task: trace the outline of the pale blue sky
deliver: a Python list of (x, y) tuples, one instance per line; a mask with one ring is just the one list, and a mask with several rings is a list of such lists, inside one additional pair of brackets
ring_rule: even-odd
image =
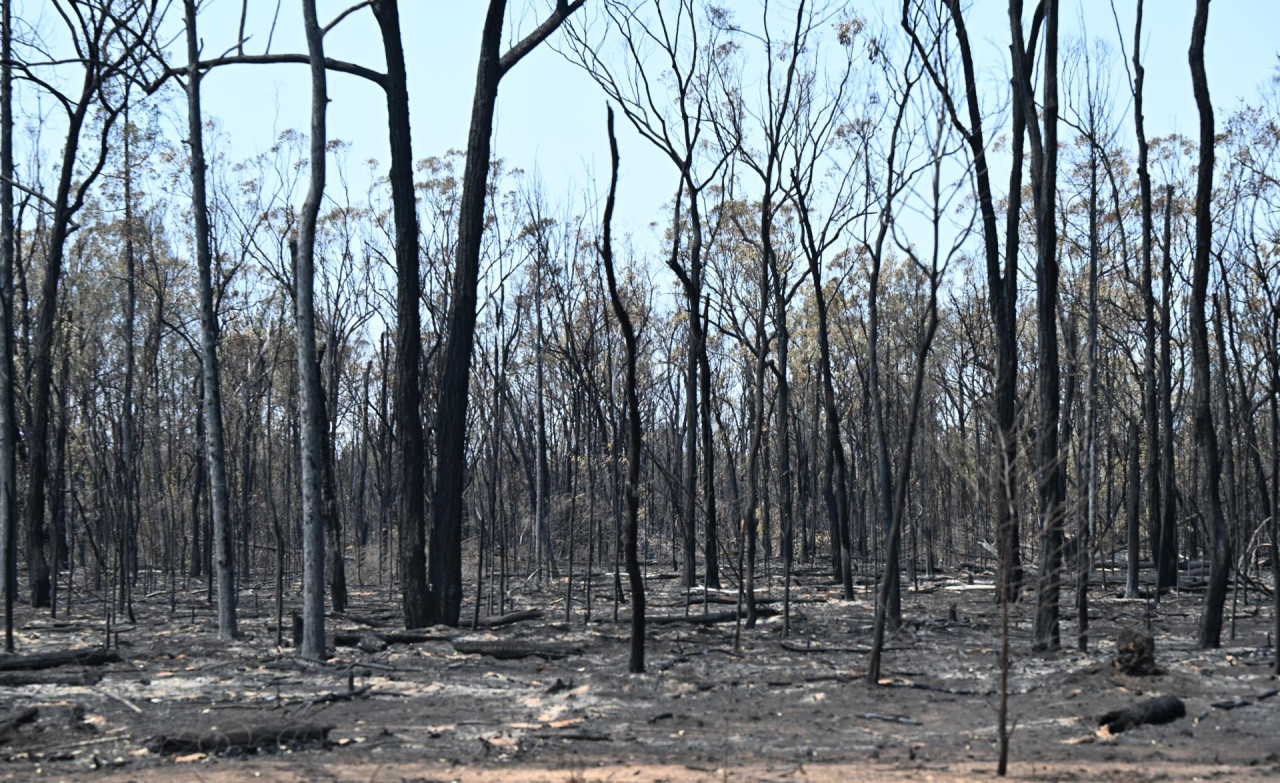
[[(604, 97), (591, 79), (547, 45), (536, 50), (505, 78), (500, 91), (493, 150), (511, 166), (540, 172), (548, 197), (561, 202), (574, 191), (578, 206), (601, 187), (607, 174), (607, 146), (603, 129)], [(487, 4), (484, 0), (400, 0), (410, 91), (415, 159), (465, 147), (481, 27)], [(310, 107), (305, 65), (227, 67), (209, 75), (204, 82), (204, 110), (223, 125), (228, 158), (242, 161), (270, 147), (281, 130), (307, 127)], [(1213, 0), (1206, 53), (1211, 92), (1222, 128), (1224, 117), (1242, 101), (1253, 101), (1276, 71), (1280, 0)], [(1149, 138), (1179, 132), (1195, 137), (1197, 125), (1186, 57), (1194, 0), (1147, 0), (1144, 58), (1147, 70), (1146, 114)], [(388, 161), (384, 97), (378, 88), (355, 77), (330, 75), (329, 136), (351, 142), (352, 175), (361, 177), (362, 160)], [(648, 222), (668, 220), (660, 209), (671, 198), (677, 172), (622, 122), (620, 126), (621, 155), (620, 228), (645, 233)], [(1007, 0), (973, 0), (967, 16), (983, 87), (991, 91), (991, 105), (1003, 105), (1007, 98)], [(350, 17), (325, 40), (328, 55), (382, 70), (380, 35), (370, 13), (364, 9)], [(1119, 46), (1110, 0), (1063, 0), (1062, 43), (1079, 38), (1082, 18), (1092, 38), (1103, 37), (1118, 54)], [(242, 0), (205, 0), (200, 22), (205, 56), (220, 54), (234, 44)], [(299, 0), (282, 0), (271, 51), (305, 53)], [(532, 29), (554, 0), (509, 0), (506, 39)], [(277, 0), (249, 0), (248, 51), (262, 51)], [(18, 18), (47, 32), (58, 29), (44, 0), (26, 0), (17, 5)], [(854, 5), (864, 17), (883, 18), (897, 35), (898, 0), (863, 0)], [(174, 61), (183, 61), (181, 3), (174, 3), (166, 32), (175, 39)], [(1131, 46), (1134, 0), (1116, 0), (1126, 49)], [(180, 95), (170, 91), (173, 137), (186, 135)], [(349, 6), (354, 0), (318, 0), (322, 24)], [(741, 14), (756, 13), (760, 0), (721, 0), (721, 4)], [(1117, 75), (1119, 109), (1127, 112), (1130, 102), (1123, 72)], [(25, 112), (34, 110), (32, 88), (26, 84), (18, 96)], [(1132, 148), (1132, 121), (1124, 117), (1120, 139)], [(48, 148), (57, 134), (46, 128), (43, 143)], [(1007, 130), (1003, 124), (988, 129), (990, 137)], [(795, 0), (774, 0), (789, 7)]]
[[(590, 178), (606, 176), (607, 150), (603, 130), (604, 99), (589, 77), (545, 45), (522, 62), (502, 83), (495, 132), (495, 152), (514, 166), (539, 169), (553, 197)], [(465, 147), (480, 32), (487, 3), (481, 0), (400, 0), (410, 90), (415, 158)], [(300, 66), (226, 68), (205, 81), (205, 111), (223, 123), (232, 142), (232, 157), (245, 157), (270, 145), (277, 130), (306, 127), (309, 107), (305, 68)], [(1271, 78), (1277, 61), (1276, 29), (1280, 29), (1280, 3), (1272, 0), (1215, 0), (1211, 8), (1206, 57), (1212, 97), (1221, 118), (1242, 100), (1254, 100), (1260, 85)], [(1147, 0), (1144, 42), (1148, 136), (1178, 132), (1194, 135), (1197, 128), (1186, 55), (1194, 6), (1193, 0)], [(330, 79), (329, 135), (354, 143), (351, 160), (387, 159), (384, 99), (379, 90), (357, 78), (336, 74)], [(626, 128), (622, 135), (622, 198), (635, 224), (659, 217), (655, 210), (671, 196), (674, 174), (670, 163), (654, 154)], [(985, 83), (993, 90), (1005, 91), (1008, 31), (1005, 0), (975, 0), (969, 13), (971, 34)], [(348, 19), (325, 41), (329, 55), (382, 69), (381, 47), (376, 26), (367, 10)], [(1113, 46), (1118, 43), (1109, 0), (1066, 0), (1062, 12), (1062, 39), (1078, 38), (1082, 17), (1092, 37), (1105, 37)], [(201, 21), (206, 53), (220, 52), (234, 41), (240, 0), (212, 0)], [(284, 0), (272, 50), (303, 51), (298, 2)], [(550, 0), (509, 0), (507, 34), (530, 29), (550, 4)], [(261, 50), (276, 3), (271, 0), (251, 0), (251, 50)], [(1134, 0), (1116, 0), (1127, 48), (1131, 43)], [(891, 23), (899, 6), (891, 0), (858, 4), (864, 16), (887, 13)], [(350, 3), (320, 0), (322, 24)], [(726, 0), (723, 5), (744, 12), (758, 7), (756, 0)], [(1129, 103), (1127, 91), (1120, 96), (1124, 109)]]

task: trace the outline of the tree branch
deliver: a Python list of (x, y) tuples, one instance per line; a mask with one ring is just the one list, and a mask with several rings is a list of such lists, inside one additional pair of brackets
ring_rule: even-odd
[(563, 22), (573, 13), (584, 4), (585, 0), (575, 0), (571, 4), (565, 0), (557, 0), (556, 8), (546, 20), (528, 35), (517, 43), (500, 58), (499, 65), (500, 75), (504, 75), (509, 71), (526, 55), (558, 29)]
[[(234, 55), (199, 61), (196, 66), (202, 73), (217, 67), (229, 65), (252, 64), (309, 64), (309, 56), (302, 54), (259, 54), (255, 55)], [(386, 76), (378, 71), (352, 63), (326, 57), (325, 66), (327, 70), (348, 74), (366, 79), (385, 89), (386, 83)], [(188, 66), (166, 68), (159, 81), (178, 76), (188, 71)]]

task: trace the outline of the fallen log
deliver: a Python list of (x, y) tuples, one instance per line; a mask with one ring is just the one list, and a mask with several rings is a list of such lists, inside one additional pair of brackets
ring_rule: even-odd
[(279, 748), (293, 748), (326, 743), (328, 735), (333, 727), (304, 724), (288, 724), (281, 726), (266, 726), (202, 732), (189, 732), (173, 735), (158, 735), (148, 740), (147, 747), (152, 753), (163, 755), (199, 752), (209, 753), (250, 752)]
[(341, 647), (354, 647), (359, 645), (362, 639), (369, 637), (377, 638), (387, 644), (413, 644), (431, 641), (445, 641), (449, 637), (418, 632), (405, 632), (373, 633), (367, 632), (347, 632), (334, 634), (334, 645)]
[[(650, 607), (683, 608), (687, 605), (700, 607), (704, 604), (733, 606), (737, 604), (736, 595), (724, 595), (710, 594), (705, 598), (700, 594), (690, 596), (688, 601), (679, 600), (672, 602), (660, 602), (646, 603)], [(759, 598), (756, 602), (758, 606), (778, 603), (777, 599)], [(799, 598), (792, 601), (798, 603)]]
[(1114, 735), (1145, 724), (1165, 724), (1186, 716), (1186, 708), (1184, 702), (1176, 696), (1167, 695), (1142, 701), (1121, 709), (1109, 711), (1099, 718), (1099, 723), (1105, 726)]
[(38, 718), (38, 709), (34, 707), (28, 707), (18, 711), (8, 718), (0, 722), (0, 743), (8, 739), (8, 735), (22, 725), (33, 722)]
[(19, 687), (31, 685), (92, 686), (100, 682), (103, 676), (100, 672), (92, 670), (83, 671), (22, 671), (8, 672), (0, 674), (0, 687)]
[(874, 720), (904, 724), (905, 725), (922, 725), (921, 721), (902, 716), (877, 713), (860, 713), (853, 716), (865, 720)]
[(1280, 693), (1280, 689), (1268, 689), (1257, 694), (1253, 700), (1246, 698), (1237, 698), (1225, 701), (1213, 703), (1210, 706), (1216, 709), (1225, 710), (1230, 710), (1254, 704), (1257, 701), (1263, 701)]
[(363, 617), (348, 613), (342, 612), (330, 612), (328, 617), (347, 621), (355, 624), (375, 628), (380, 627), (385, 624), (380, 618)]
[(468, 655), (477, 654), (504, 660), (520, 659), (530, 657), (539, 657), (549, 660), (556, 660), (575, 655), (580, 655), (584, 652), (582, 648), (562, 644), (499, 640), (501, 641), (481, 641), (457, 640), (451, 643), (456, 652)]
[(119, 655), (115, 652), (99, 647), (57, 651), (30, 655), (0, 657), (0, 672), (27, 671), (36, 671), (68, 665), (98, 666), (121, 661)]
[(833, 653), (856, 654), (869, 654), (871, 650), (869, 647), (843, 647), (820, 645), (802, 645), (786, 641), (780, 643), (781, 648), (788, 651), (800, 653)]
[(492, 628), (500, 627), (528, 620), (532, 620), (541, 619), (544, 615), (543, 610), (533, 609), (527, 609), (511, 612), (503, 615), (481, 619), (479, 624), (485, 627)]
[(607, 742), (612, 740), (612, 735), (591, 732), (555, 733), (549, 733), (546, 732), (532, 735), (532, 736), (538, 739), (549, 740)]
[[(646, 622), (653, 625), (675, 624), (680, 623), (698, 625), (708, 625), (736, 621), (741, 615), (744, 619), (747, 615), (747, 610), (743, 608), (740, 613), (736, 611), (730, 611), (702, 614), (678, 615), (662, 615), (646, 617)], [(770, 607), (757, 607), (757, 617), (763, 618), (776, 615), (778, 611)]]

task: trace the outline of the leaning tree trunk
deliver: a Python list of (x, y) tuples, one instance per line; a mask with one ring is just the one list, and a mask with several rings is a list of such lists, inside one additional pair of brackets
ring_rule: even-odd
[(611, 153), (611, 181), (603, 222), (603, 235), (600, 250), (614, 311), (623, 334), (626, 351), (625, 391), (628, 423), (626, 484), (625, 557), (632, 599), (629, 669), (630, 673), (644, 673), (645, 598), (643, 580), (638, 560), (638, 493), (641, 444), (641, 422), (637, 391), (636, 369), (637, 363), (637, 341), (632, 322), (619, 294), (613, 263), (611, 239), (611, 224), (615, 204), (619, 157), (617, 143), (613, 128), (613, 110), (609, 107), (607, 121)]
[(33, 372), (30, 425), (25, 437), (28, 444), (28, 475), (26, 517), (29, 599), (33, 607), (48, 607), (50, 602), (51, 577), (46, 550), (50, 541), (45, 521), (49, 464), (48, 437), (53, 368), (52, 355), (56, 321), (58, 291), (73, 212), (70, 197), (80, 131), (84, 124), (91, 91), (87, 90), (81, 101), (81, 109), (71, 116), (55, 204), (34, 335)]
[(191, 158), (192, 193), (198, 284), (201, 316), (202, 414), (205, 432), (204, 444), (213, 519), (213, 542), (206, 541), (206, 547), (212, 544), (216, 556), (219, 639), (230, 640), (237, 634), (234, 556), (231, 535), (222, 414), (220, 371), (218, 356), (218, 325), (213, 300), (210, 231), (205, 178), (206, 163), (204, 154), (200, 97), (199, 42), (196, 25), (196, 0), (185, 0), (188, 64), (187, 82), (189, 143)]
[(1200, 455), (1202, 507), (1208, 516), (1211, 556), (1209, 587), (1200, 621), (1199, 642), (1204, 649), (1219, 647), (1230, 568), (1231, 550), (1220, 495), (1221, 460), (1211, 410), (1210, 364), (1207, 326), (1205, 313), (1212, 247), (1212, 198), (1215, 134), (1213, 109), (1211, 105), (1204, 62), (1204, 50), (1210, 0), (1197, 0), (1189, 56), (1193, 89), (1199, 114), (1200, 144), (1195, 208), (1196, 220), (1190, 308), (1190, 334), (1192, 350), (1192, 415), (1195, 439)]

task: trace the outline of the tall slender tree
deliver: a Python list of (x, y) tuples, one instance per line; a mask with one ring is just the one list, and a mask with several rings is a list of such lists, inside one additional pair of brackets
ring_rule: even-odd
[(612, 250), (612, 221), (616, 200), (619, 158), (617, 142), (614, 130), (612, 106), (607, 111), (607, 125), (611, 154), (611, 181), (603, 219), (603, 230), (600, 254), (605, 269), (611, 302), (624, 338), (626, 357), (625, 390), (627, 414), (627, 468), (625, 490), (626, 503), (625, 540), (625, 557), (631, 593), (631, 630), (629, 668), (630, 673), (644, 673), (645, 605), (644, 582), (638, 559), (639, 472), (641, 448), (641, 414), (638, 400), (636, 371), (638, 350), (635, 329), (620, 295), (615, 273)]
[(390, 178), (395, 234), (394, 247), (396, 267), (396, 318), (393, 404), (396, 436), (397, 514), (400, 531), (404, 621), (407, 628), (423, 627), (429, 622), (426, 564), (425, 489), (425, 446), (421, 414), (420, 368), (422, 351), (421, 344), (419, 241), (418, 216), (415, 198), (407, 80), (397, 0), (376, 0), (370, 5), (380, 28), (387, 68), (385, 88), (387, 102), (391, 165)]
[(217, 565), (218, 625), (220, 639), (229, 640), (237, 635), (234, 559), (225, 455), (221, 392), (221, 369), (218, 356), (219, 328), (214, 302), (211, 246), (200, 86), (203, 73), (199, 66), (199, 41), (195, 0), (184, 0), (188, 64), (187, 77), (188, 141), (191, 159), (192, 203), (200, 317), (200, 342), (204, 462), (208, 470), (210, 504), (213, 520), (213, 548)]
[(477, 292), (490, 159), (492, 128), (500, 80), (522, 59), (559, 28), (586, 0), (559, 0), (547, 19), (503, 54), (500, 50), (506, 0), (490, 0), (483, 28), (460, 203), (458, 238), (442, 374), (438, 393), (435, 473), (428, 580), (428, 614), (435, 622), (458, 625), (462, 596), (461, 552), (464, 484), (466, 473), (465, 445), (470, 371), (477, 311)]
[(1062, 494), (1064, 469), (1059, 448), (1060, 405), (1060, 367), (1057, 329), (1059, 273), (1056, 221), (1058, 93), (1058, 0), (1045, 0), (1037, 7), (1042, 10), (1045, 26), (1045, 43), (1043, 55), (1043, 103), (1039, 121), (1031, 90), (1033, 66), (1023, 39), (1022, 0), (1011, 0), (1009, 10), (1014, 52), (1014, 101), (1021, 104), (1031, 151), (1031, 177), (1035, 216), (1037, 257), (1036, 270), (1038, 317), (1037, 343), (1039, 421), (1036, 434), (1037, 475), (1041, 526), (1041, 550), (1034, 633), (1036, 648), (1054, 650), (1060, 646), (1059, 597), (1061, 588), (1064, 506)]
[[(1002, 589), (1010, 600), (1016, 600), (1021, 590), (1023, 575), (1016, 497), (1017, 478), (1016, 463), (1017, 440), (1016, 413), (1017, 377), (1017, 275), (1024, 147), (1026, 128), (1025, 101), (1014, 100), (1012, 111), (1010, 187), (1007, 194), (1005, 239), (1002, 250), (989, 167), (981, 101), (971, 43), (962, 5), (958, 0), (947, 0), (946, 7), (958, 46), (965, 96), (964, 104), (958, 104), (951, 93), (950, 81), (944, 74), (948, 64), (931, 60), (934, 51), (918, 34), (923, 12), (916, 0), (903, 0), (902, 26), (922, 60), (929, 77), (943, 99), (950, 120), (971, 152), (975, 190), (983, 236), (983, 252), (987, 281), (987, 297), (996, 345), (995, 381), (992, 402), (998, 451), (993, 457), (990, 470), (999, 487), (996, 505), (996, 526), (999, 539)], [(1029, 66), (1042, 17), (1042, 6), (1037, 6), (1025, 49), (1013, 56)], [(1025, 68), (1014, 67), (1015, 80)]]
[(1204, 648), (1218, 648), (1220, 641), (1231, 559), (1231, 546), (1225, 520), (1220, 490), (1221, 460), (1211, 405), (1210, 361), (1206, 315), (1206, 305), (1212, 249), (1213, 218), (1212, 201), (1216, 142), (1214, 112), (1210, 99), (1204, 56), (1210, 0), (1197, 0), (1189, 54), (1193, 90), (1199, 117), (1199, 148), (1195, 211), (1195, 234), (1190, 303), (1190, 339), (1192, 351), (1192, 415), (1194, 438), (1199, 452), (1201, 507), (1208, 518), (1210, 557), (1209, 586), (1200, 620), (1199, 643)]
[(325, 186), (326, 166), (326, 141), (327, 84), (322, 30), (317, 19), (315, 0), (302, 0), (304, 25), (310, 62), (311, 105), (309, 174), (310, 180), (294, 239), (294, 300), (297, 337), (301, 411), (300, 435), (303, 554), (303, 631), (300, 653), (305, 659), (322, 660), (325, 653), (324, 615), (324, 549), (325, 539), (322, 484), (324, 465), (322, 395), (317, 349), (313, 293), (316, 225)]
[(16, 439), (17, 433), (14, 399), (13, 327), (12, 322), (14, 256), (15, 252), (13, 177), (13, 129), (12, 0), (3, 0), (0, 10), (0, 141), (0, 587), (3, 591), (5, 634), (5, 651), (14, 651), (13, 616), (18, 584), (17, 563), (17, 505)]

